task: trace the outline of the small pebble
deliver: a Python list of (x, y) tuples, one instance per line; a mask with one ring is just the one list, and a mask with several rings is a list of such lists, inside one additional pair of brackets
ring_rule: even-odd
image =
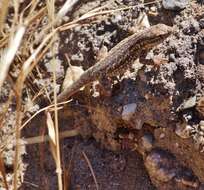
[(134, 103), (130, 103), (132, 104), (128, 104), (124, 106), (123, 105), (122, 118), (123, 120), (128, 121), (129, 121), (131, 117), (135, 112), (137, 105)]
[(175, 169), (175, 161), (176, 161), (173, 155), (166, 151), (161, 149), (153, 149), (147, 156), (144, 162), (145, 166), (146, 167), (149, 174), (157, 180), (163, 182), (167, 182), (171, 180), (175, 177), (176, 174)]
[(161, 139), (163, 139), (165, 136), (164, 132), (163, 134), (162, 132), (159, 137)]
[(185, 125), (179, 124), (177, 124), (175, 132), (178, 136), (184, 139), (189, 138), (190, 137), (190, 133), (192, 129), (193, 128), (189, 125), (183, 126)]
[(133, 140), (134, 140), (135, 136), (133, 133), (129, 133), (128, 135), (128, 139)]
[(163, 0), (162, 3), (164, 8), (168, 10), (181, 10), (185, 8), (186, 8), (187, 4), (188, 6), (189, 0)]
[(177, 143), (175, 143), (175, 147), (178, 148), (179, 146), (179, 144)]
[(175, 178), (175, 180), (177, 183), (181, 183), (185, 186), (183, 187), (187, 186), (190, 187), (195, 188), (197, 189), (199, 185), (199, 181), (197, 177), (198, 176), (195, 176), (191, 170), (187, 168), (181, 167), (180, 170)]
[(201, 130), (204, 131), (204, 120), (201, 120), (199, 124)]
[(201, 19), (199, 22), (200, 28), (203, 29), (204, 29), (204, 19)]
[(140, 141), (139, 145), (142, 146), (140, 147), (146, 151), (150, 151), (152, 149), (154, 141), (154, 138), (152, 134), (148, 133), (149, 134), (145, 134), (140, 140)]
[(192, 96), (194, 97), (190, 97), (189, 99), (185, 100), (184, 101), (177, 109), (177, 111), (179, 111), (187, 109), (195, 106), (196, 104), (196, 96)]
[[(188, 26), (183, 29), (183, 33), (187, 35), (190, 35), (197, 34), (200, 30), (199, 22), (198, 21), (194, 19), (190, 19), (188, 22)], [(185, 21), (184, 24), (187, 24)]]
[(175, 53), (174, 55), (172, 52), (169, 56), (169, 61), (174, 62), (176, 61)]

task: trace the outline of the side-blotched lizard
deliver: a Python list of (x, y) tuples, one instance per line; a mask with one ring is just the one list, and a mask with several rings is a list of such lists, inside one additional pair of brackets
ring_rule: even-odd
[(61, 102), (66, 100), (84, 86), (99, 79), (106, 77), (111, 77), (120, 74), (124, 73), (128, 67), (130, 67), (143, 51), (148, 51), (165, 40), (173, 31), (172, 27), (162, 24), (158, 24), (139, 32), (134, 34), (128, 37), (123, 40), (110, 50), (106, 57), (105, 57), (87, 70), (81, 75), (79, 79), (75, 81), (72, 85), (68, 87), (60, 94), (59, 94), (57, 98), (58, 102)]

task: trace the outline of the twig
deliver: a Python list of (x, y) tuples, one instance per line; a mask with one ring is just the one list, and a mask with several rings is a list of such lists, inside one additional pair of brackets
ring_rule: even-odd
[[(96, 17), (100, 15), (112, 14), (116, 12), (123, 11), (135, 8), (141, 6), (139, 5), (135, 5), (133, 6), (128, 6), (116, 9), (100, 11), (99, 12), (97, 7), (96, 9), (90, 11), (87, 13), (83, 15), (77, 19), (63, 25), (58, 27), (59, 31), (63, 31), (69, 29), (70, 29), (70, 25), (76, 25), (76, 26), (81, 23), (83, 24), (82, 21), (84, 21), (88, 19)], [(151, 2), (145, 3), (142, 4), (145, 6), (156, 3), (157, 2), (161, 2), (161, 0), (156, 0)]]
[[(42, 143), (46, 142), (50, 140), (50, 137), (47, 135), (43, 136), (43, 135), (39, 136), (33, 137), (23, 139), (23, 141), (19, 143), (20, 146), (29, 145)], [(67, 130), (59, 133), (59, 138), (62, 139), (70, 137), (74, 137), (79, 135), (79, 131), (75, 129), (71, 130)]]
[(96, 190), (99, 190), (99, 186), (95, 175), (93, 169), (89, 160), (84, 151), (82, 151), (82, 153), (87, 163), (92, 175), (96, 186)]

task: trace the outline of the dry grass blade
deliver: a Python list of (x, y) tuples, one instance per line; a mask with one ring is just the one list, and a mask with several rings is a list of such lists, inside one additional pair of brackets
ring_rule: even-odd
[(33, 183), (26, 181), (24, 181), (24, 183), (29, 185), (30, 186), (31, 186), (36, 189), (39, 189), (39, 186)]
[[(50, 137), (47, 135), (43, 136), (45, 135), (41, 135), (41, 136), (32, 137), (24, 139), (21, 143), (20, 141), (20, 144), (21, 146), (26, 145), (30, 145), (39, 143), (43, 143), (50, 140)], [(59, 138), (62, 139), (70, 137), (74, 137), (80, 135), (79, 131), (75, 129), (71, 130), (67, 130), (59, 133)]]
[(63, 178), (64, 186), (64, 190), (68, 190), (70, 189), (71, 179), (71, 171), (73, 164), (72, 164), (73, 162), (75, 147), (73, 147), (70, 160), (68, 166), (67, 170), (64, 166), (63, 170), (64, 172)]
[(47, 124), (49, 137), (53, 144), (56, 145), (56, 144), (55, 129), (53, 121), (49, 112), (47, 112)]
[(32, 4), (29, 14), (30, 15), (32, 15), (33, 12), (36, 8), (40, 0), (31, 0), (31, 4)]
[(53, 30), (51, 33), (46, 36), (42, 42), (38, 47), (33, 53), (25, 62), (22, 69), (22, 74), (24, 74), (23, 80), (24, 79), (25, 81), (25, 79), (30, 72), (31, 72), (31, 67), (32, 69), (31, 65), (34, 60), (35, 60), (42, 50), (43, 48), (47, 43), (53, 36), (54, 35), (56, 34), (57, 30)]
[[(58, 181), (58, 188), (59, 190), (63, 190), (62, 173), (61, 163), (60, 146), (59, 132), (58, 117), (57, 98), (57, 93), (56, 89), (57, 84), (56, 80), (56, 63), (54, 50), (54, 46), (51, 47), (52, 59), (50, 63), (52, 65), (53, 69), (53, 80), (54, 98), (54, 126), (53, 124), (55, 131), (55, 146), (56, 160), (55, 165), (56, 163), (56, 170)], [(56, 19), (55, 10), (55, 0), (47, 0), (48, 17), (50, 22), (50, 23), (54, 23)], [(52, 30), (54, 30), (53, 27)], [(54, 37), (56, 37), (55, 35)]]
[(1, 40), (0, 38), (0, 48), (1, 48), (5, 47), (9, 38), (9, 36), (8, 35), (4, 36)]
[(69, 183), (70, 179), (70, 175), (68, 170), (64, 167), (63, 168), (63, 183), (64, 181), (63, 186), (64, 187), (63, 190), (69, 190), (69, 186), (70, 182)]
[(0, 32), (2, 32), (3, 27), (6, 16), (8, 11), (9, 1), (10, 0), (2, 0), (1, 4), (0, 5)]
[(14, 0), (13, 3), (14, 11), (14, 15), (12, 25), (13, 27), (13, 29), (18, 22), (19, 14), (19, 9), (20, 1)]
[[(59, 27), (58, 28), (59, 31), (62, 31), (67, 30), (73, 27), (75, 27), (79, 25), (79, 22), (82, 26), (84, 20), (85, 22), (88, 19), (96, 17), (101, 15), (112, 14), (119, 11), (123, 11), (135, 8), (140, 6), (141, 4), (140, 5), (128, 6), (116, 9), (111, 10), (107, 10), (101, 11), (101, 9), (99, 8), (97, 8), (86, 13), (77, 19), (72, 21), (72, 22), (67, 23)], [(143, 3), (144, 6), (157, 3), (161, 1), (162, 0), (158, 0), (154, 1), (145, 3)]]
[(19, 143), (21, 135), (21, 131), (20, 128), (22, 121), (22, 114), (21, 110), (22, 106), (22, 99), (21, 101), (22, 95), (22, 86), (18, 86), (16, 96), (16, 117), (15, 134), (15, 138), (17, 145), (15, 149), (14, 166), (14, 178), (13, 182), (14, 190), (17, 190), (18, 186), (18, 176), (19, 162), (20, 156), (19, 154), (20, 150)]
[[(33, 118), (34, 118), (39, 114), (44, 111), (50, 110), (49, 111), (54, 107), (53, 103), (52, 105), (47, 106), (41, 109), (34, 114), (24, 123), (23, 124), (20, 128), (21, 131)], [(63, 105), (68, 103), (72, 100), (68, 100), (68, 101), (61, 102), (56, 105), (60, 106), (58, 105)], [(58, 111), (60, 109), (62, 109), (62, 107), (58, 107)]]
[(67, 0), (57, 14), (58, 19), (61, 18), (67, 14), (67, 12), (71, 11), (73, 6), (80, 0)]
[(9, 190), (6, 178), (6, 174), (5, 169), (4, 162), (2, 157), (0, 153), (0, 171), (2, 175), (6, 190)]
[(84, 151), (82, 153), (87, 163), (93, 177), (96, 187), (97, 190), (99, 190), (99, 186), (95, 175), (93, 169), (89, 160)]
[(57, 159), (56, 148), (55, 130), (54, 123), (49, 112), (47, 112), (47, 121), (46, 119), (47, 123), (48, 131), (49, 139), (51, 150), (51, 152), (56, 163)]
[[(38, 42), (43, 39), (43, 38), (45, 34), (46, 33), (53, 27), (58, 23), (58, 21), (70, 11), (72, 10), (72, 7), (80, 0), (67, 0), (62, 7), (58, 12), (54, 18), (54, 19), (50, 21), (46, 27), (39, 33), (38, 37), (39, 38), (35, 41)], [(49, 0), (47, 4), (47, 6), (50, 6), (49, 3), (50, 5), (49, 1), (51, 0)], [(48, 10), (50, 13), (49, 9)]]
[(43, 16), (43, 14), (44, 16), (46, 12), (46, 8), (42, 8), (42, 9), (38, 11), (35, 15), (33, 15), (26, 20), (27, 25), (28, 24), (31, 24), (33, 22), (37, 19)]
[(13, 60), (19, 47), (26, 30), (26, 27), (24, 25), (20, 25), (14, 37), (15, 38), (12, 38), (9, 45), (7, 49), (3, 54), (0, 60), (0, 92), (4, 81), (6, 79), (8, 71)]
[[(18, 186), (18, 177), (19, 161), (20, 157), (19, 153), (20, 149), (19, 144), (21, 133), (20, 127), (22, 123), (22, 92), (24, 84), (24, 82), (27, 72), (28, 72), (26, 67), (26, 70), (22, 70), (22, 71), (19, 76), (16, 83), (16, 123), (15, 132), (16, 144), (17, 144), (15, 148), (14, 167), (14, 171), (13, 190), (17, 190)], [(0, 66), (4, 67), (3, 68), (3, 72), (5, 72), (3, 76), (0, 81), (0, 89), (5, 79), (10, 66), (12, 62), (19, 47), (23, 37), (26, 30), (26, 25), (22, 24), (23, 14), (21, 16), (21, 23), (20, 27), (17, 31), (13, 41), (12, 41), (14, 45), (14, 48), (10, 47), (6, 53), (5, 56), (5, 60), (3, 58), (3, 61), (8, 61), (2, 66), (2, 61)], [(17, 23), (19, 15), (18, 16), (19, 6), (19, 1), (14, 1), (14, 8), (15, 12), (13, 21), (12, 25), (14, 29), (15, 23)]]

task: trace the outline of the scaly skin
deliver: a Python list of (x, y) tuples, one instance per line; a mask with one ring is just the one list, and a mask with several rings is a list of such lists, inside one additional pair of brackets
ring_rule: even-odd
[(163, 42), (173, 31), (172, 27), (162, 24), (158, 24), (142, 31), (134, 34), (128, 37), (123, 40), (110, 50), (106, 57), (101, 60), (84, 72), (77, 81), (74, 82), (71, 86), (66, 89), (60, 94), (59, 94), (57, 98), (58, 102), (61, 102), (66, 100), (75, 93), (82, 87), (92, 82), (101, 78), (108, 77), (116, 76), (119, 74), (123, 74), (134, 62), (140, 55), (142, 51), (148, 51), (157, 45)]

